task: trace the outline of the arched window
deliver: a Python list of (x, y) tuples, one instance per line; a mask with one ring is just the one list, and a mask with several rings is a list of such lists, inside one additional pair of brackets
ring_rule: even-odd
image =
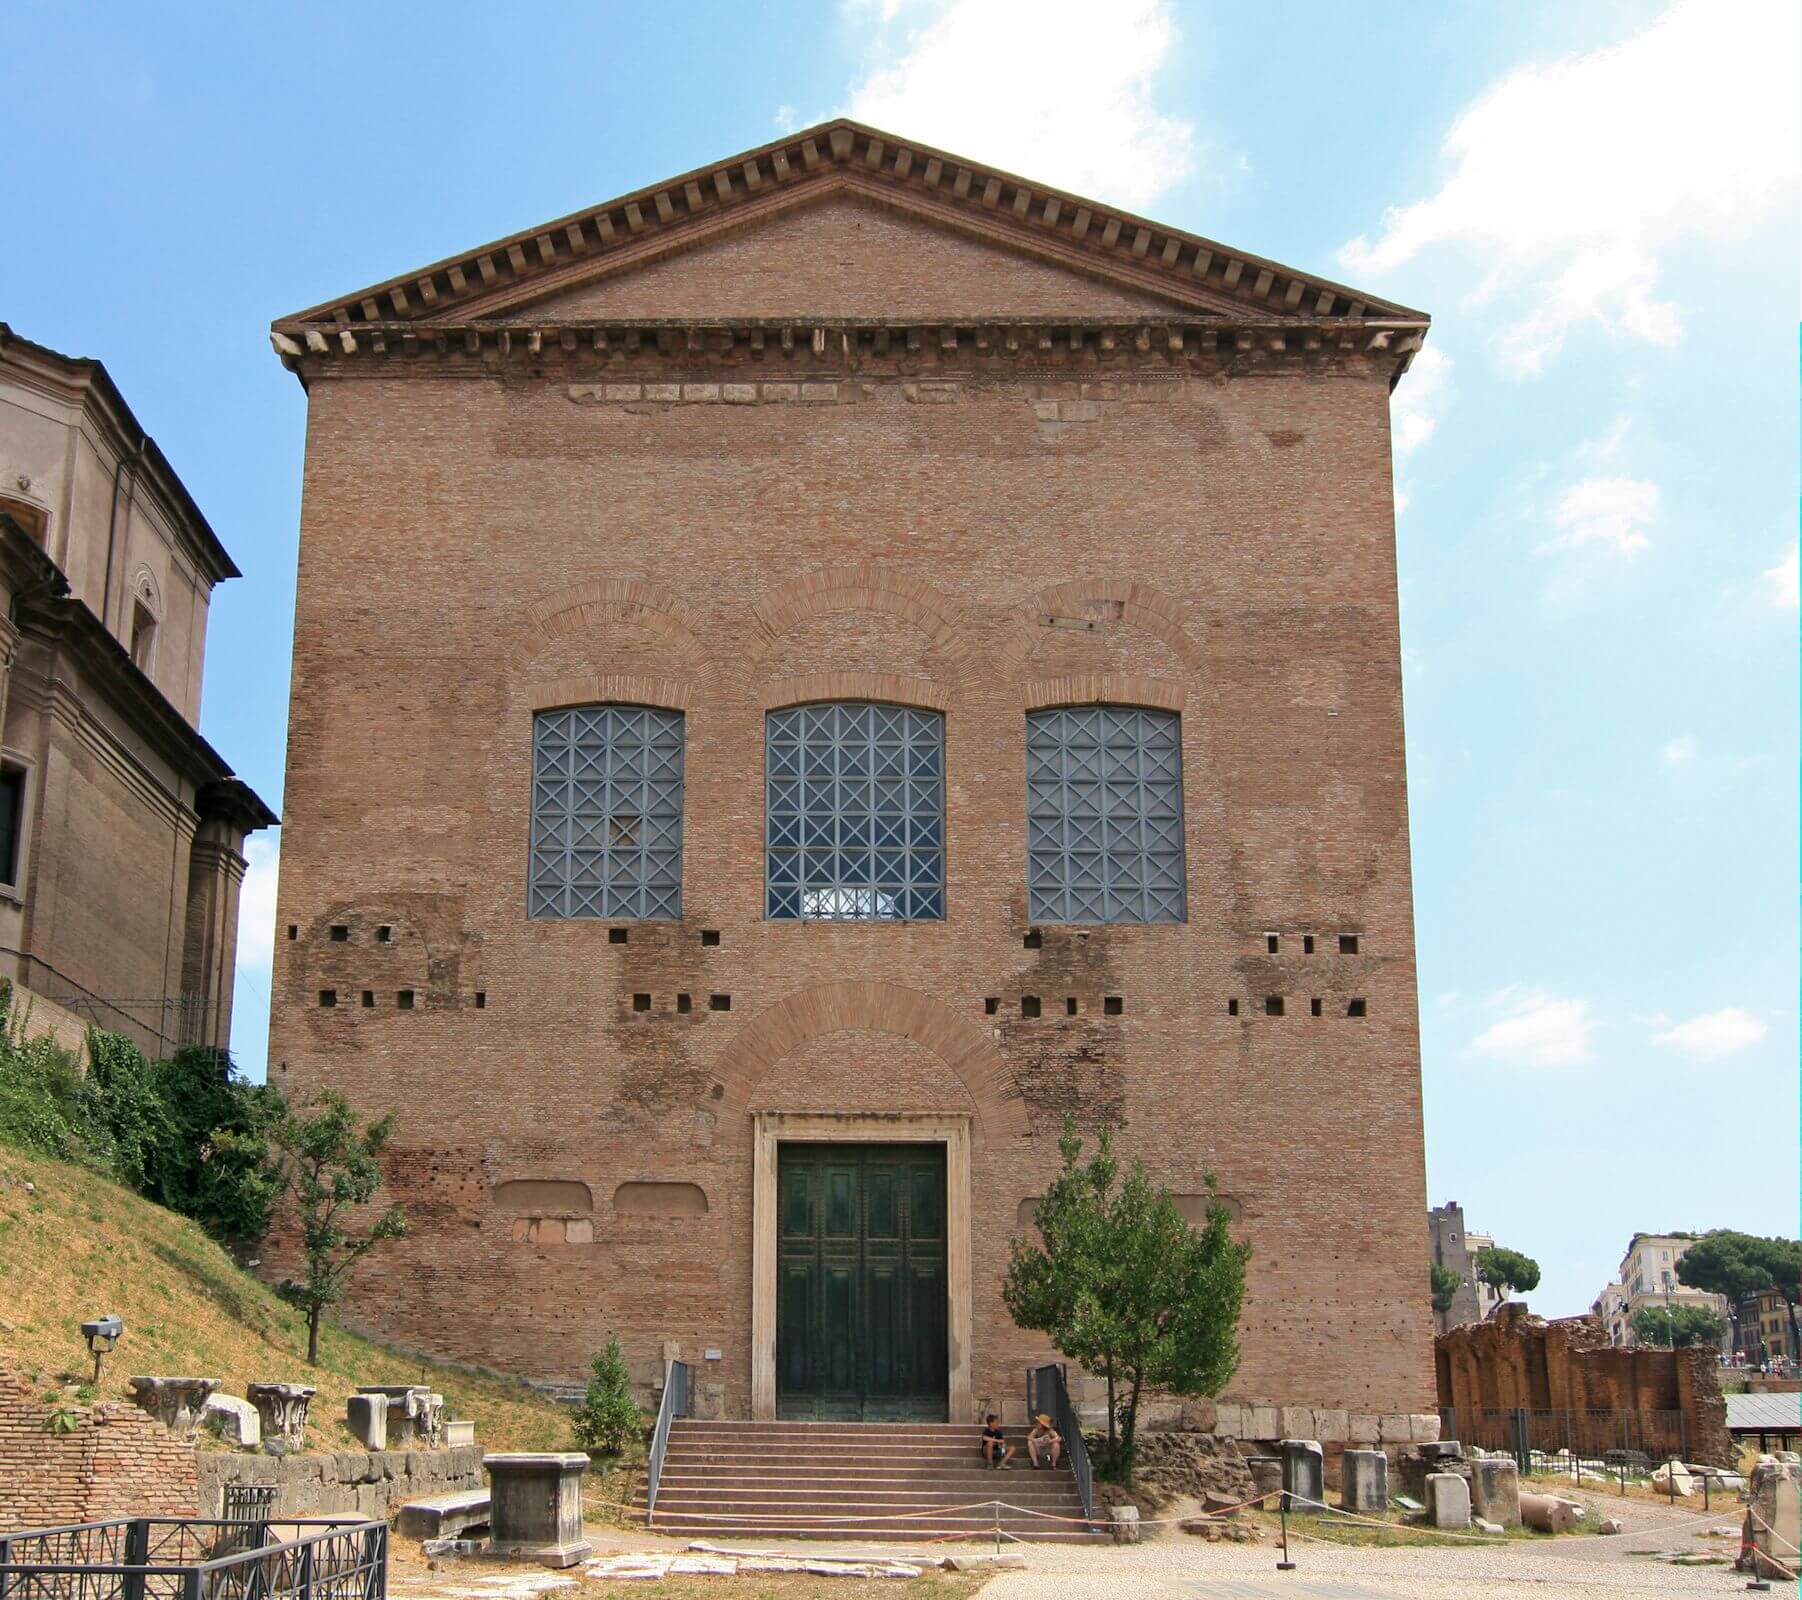
[(147, 569), (140, 569), (132, 584), (132, 607), (129, 640), (129, 653), (134, 664), (147, 675), (152, 672), (155, 656), (156, 637), (160, 619), (160, 602), (155, 581)]
[(836, 702), (804, 705), (769, 713), (766, 723), (766, 916), (772, 919), (829, 920), (903, 920), (944, 918), (944, 718), (941, 713), (872, 702)]
[(528, 915), (542, 918), (673, 919), (681, 914), (681, 888), (684, 720), (680, 712), (628, 705), (594, 705), (539, 712), (535, 715)]
[(1177, 923), (1187, 920), (1179, 717), (1171, 712), (1114, 706), (1075, 706), (1031, 712), (1027, 717), (1027, 793), (1029, 920), (1054, 923)]

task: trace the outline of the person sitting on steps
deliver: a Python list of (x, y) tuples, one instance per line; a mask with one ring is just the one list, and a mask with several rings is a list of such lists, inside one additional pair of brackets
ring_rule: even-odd
[(1051, 1417), (1043, 1412), (1035, 1416), (1035, 1425), (1028, 1435), (1027, 1444), (1032, 1466), (1036, 1471), (1043, 1465), (1055, 1470), (1060, 1462), (1063, 1442), (1061, 1435), (1052, 1424)]
[(1015, 1448), (1006, 1441), (1004, 1432), (999, 1425), (998, 1414), (992, 1412), (987, 1414), (981, 1437), (981, 1450), (984, 1460), (990, 1468), (997, 1470), (1006, 1467), (1016, 1452)]

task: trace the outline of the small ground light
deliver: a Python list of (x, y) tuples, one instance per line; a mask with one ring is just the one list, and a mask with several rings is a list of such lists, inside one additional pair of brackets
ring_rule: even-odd
[(108, 1314), (81, 1324), (80, 1328), (89, 1350), (94, 1359), (94, 1371), (93, 1382), (97, 1385), (100, 1379), (103, 1357), (114, 1349), (123, 1331), (123, 1325), (120, 1317)]

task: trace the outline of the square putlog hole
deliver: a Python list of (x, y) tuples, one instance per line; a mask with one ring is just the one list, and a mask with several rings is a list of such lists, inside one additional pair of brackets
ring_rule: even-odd
[(1303, 954), (1313, 954), (1315, 950), (1315, 940), (1313, 935), (1303, 935)]
[(391, 925), (379, 925), (376, 931), (376, 942), (384, 944), (389, 944), (394, 942), (393, 930)]
[(632, 995), (632, 1009), (636, 1012), (647, 1012), (651, 1010), (651, 994), (639, 992)]
[(402, 1010), (411, 1010), (415, 1008), (415, 991), (408, 989), (404, 989), (397, 992), (397, 1007)]
[(609, 928), (608, 933), (608, 940), (609, 944), (623, 945), (629, 943), (629, 930), (622, 928)]
[(375, 999), (374, 992), (369, 990), (361, 991), (360, 1003), (363, 1008), (373, 1008), (375, 1004)]
[(701, 945), (706, 946), (718, 946), (721, 942), (720, 930), (703, 930), (701, 934)]
[(1077, 997), (1072, 996), (1066, 998), (1065, 1007), (1065, 1014), (1068, 1016), (1077, 1016), (1079, 1010)]
[(348, 925), (337, 924), (330, 926), (329, 935), (332, 942), (348, 942), (350, 931)]
[(486, 1009), (487, 999), (485, 991), (476, 991), (474, 995), (474, 1004), (476, 1009)]
[(1285, 1010), (1284, 999), (1281, 995), (1266, 996), (1264, 1007), (1267, 1016), (1283, 1016)]
[(1023, 938), (1023, 947), (1027, 949), (1038, 949), (1042, 947), (1043, 940), (1041, 931), (1033, 930), (1026, 933)]
[(1026, 1018), (1039, 1018), (1041, 1014), (1041, 1002), (1038, 996), (1023, 996), (1020, 1003), (1021, 1017)]
[(1104, 1015), (1117, 1016), (1124, 1014), (1124, 1001), (1122, 996), (1114, 995), (1104, 996)]
[(999, 1013), (999, 997), (986, 997), (984, 1001), (984, 1014), (993, 1016)]
[(1278, 953), (1280, 944), (1280, 936), (1275, 933), (1267, 933), (1265, 937), (1267, 953)]
[(318, 1004), (322, 1007), (330, 1008), (336, 1006), (338, 1002), (336, 990), (324, 989), (318, 993)]
[(1340, 954), (1355, 955), (1359, 953), (1359, 936), (1355, 934), (1343, 934), (1338, 937), (1338, 948)]
[(679, 993), (676, 998), (676, 1009), (678, 1013), (685, 1014), (692, 1012), (692, 996), (685, 993)]
[(1367, 1014), (1367, 1004), (1364, 998), (1351, 998), (1347, 1006), (1347, 1016), (1353, 1018), (1364, 1018)]
[(709, 1010), (717, 1012), (725, 1012), (730, 1011), (732, 1002), (731, 994), (711, 994), (709, 998)]
[(1315, 1017), (1320, 1017), (1323, 1013), (1323, 1001), (1319, 998), (1314, 998), (1310, 1000), (1310, 1014)]
[(289, 924), (287, 928), (287, 938), (292, 941), (298, 939), (298, 925)]
[(1240, 1004), (1238, 998), (1230, 998), (1227, 1003), (1227, 1014), (1231, 1017), (1237, 1017), (1240, 1013)]

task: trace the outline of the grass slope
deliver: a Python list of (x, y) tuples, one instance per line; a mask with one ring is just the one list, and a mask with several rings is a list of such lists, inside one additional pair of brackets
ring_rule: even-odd
[(55, 1381), (84, 1382), (93, 1371), (78, 1324), (106, 1312), (122, 1317), (126, 1332), (103, 1373), (100, 1398), (126, 1397), (133, 1373), (221, 1377), (225, 1392), (242, 1396), (249, 1381), (297, 1381), (317, 1386), (306, 1440), (309, 1450), (350, 1448), (354, 1440), (342, 1423), (345, 1399), (361, 1383), (425, 1383), (446, 1397), (448, 1417), (474, 1419), (478, 1443), (490, 1449), (573, 1449), (569, 1412), (520, 1383), (407, 1355), (326, 1324), (318, 1368), (305, 1364), (305, 1320), (190, 1222), (84, 1169), (0, 1146), (0, 1362)]

